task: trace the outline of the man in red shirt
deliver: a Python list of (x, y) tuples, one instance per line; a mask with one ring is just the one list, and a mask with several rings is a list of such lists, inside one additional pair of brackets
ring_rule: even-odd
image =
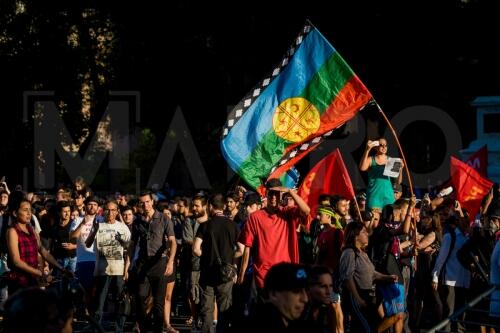
[[(256, 285), (260, 292), (264, 286), (264, 279), (269, 269), (274, 265), (281, 262), (299, 263), (297, 234), (296, 230), (299, 223), (305, 223), (310, 210), (306, 202), (297, 194), (295, 190), (283, 187), (280, 179), (270, 179), (265, 186), (267, 191), (266, 195), (268, 203), (266, 207), (251, 214), (243, 228), (239, 237), (239, 242), (248, 247), (252, 248), (254, 276)], [(296, 202), (296, 206), (290, 207), (284, 207), (280, 205), (282, 193), (289, 193)]]

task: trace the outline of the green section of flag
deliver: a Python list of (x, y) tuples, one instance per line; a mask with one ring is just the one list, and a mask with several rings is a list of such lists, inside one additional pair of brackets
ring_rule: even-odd
[(277, 136), (273, 130), (271, 130), (263, 137), (260, 144), (255, 148), (250, 156), (242, 165), (238, 173), (253, 187), (256, 188), (260, 185), (260, 179), (266, 179), (270, 172), (270, 170), (273, 166), (283, 155), (284, 148), (289, 145), (289, 141)]
[[(313, 77), (302, 93), (299, 96), (307, 99), (314, 104), (321, 114), (331, 105), (335, 98), (354, 74), (353, 72), (336, 51), (325, 63)], [(272, 128), (262, 139), (259, 145), (255, 148), (250, 156), (240, 167), (238, 173), (248, 182), (250, 186), (257, 188), (260, 184), (260, 179), (266, 179), (269, 174), (271, 169), (283, 156), (285, 149), (292, 143), (276, 135)]]
[(341, 57), (338, 52), (335, 52), (313, 77), (308, 85), (300, 96), (305, 98), (311, 102), (318, 110), (321, 114), (331, 105), (335, 98), (340, 92), (345, 85), (352, 77), (354, 73)]

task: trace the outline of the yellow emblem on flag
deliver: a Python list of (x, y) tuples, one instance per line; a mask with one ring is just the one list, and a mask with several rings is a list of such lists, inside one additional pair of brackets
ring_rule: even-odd
[(320, 113), (312, 103), (306, 99), (301, 97), (293, 97), (285, 100), (277, 107), (273, 116), (273, 128), (277, 136), (289, 141), (296, 142), (301, 142), (319, 129), (321, 121), (320, 120)]

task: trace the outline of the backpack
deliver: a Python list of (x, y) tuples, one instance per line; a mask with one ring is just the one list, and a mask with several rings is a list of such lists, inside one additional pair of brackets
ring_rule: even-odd
[[(468, 239), (458, 250), (456, 255), (459, 262), (464, 268), (470, 271), (473, 264), (473, 261), (471, 257), (472, 255), (469, 250), (470, 250), (470, 239)], [(452, 238), (454, 238), (453, 235)]]
[[(470, 240), (469, 238), (458, 250), (456, 255), (459, 262), (465, 269), (470, 270), (471, 266), (469, 265), (471, 264), (466, 246), (465, 246)], [(449, 251), (444, 264), (445, 266), (451, 254), (455, 247), (456, 239), (456, 234), (454, 229), (448, 231), (449, 235), (450, 233), (451, 241)]]
[(376, 228), (373, 232), (369, 239), (369, 244), (367, 249), (367, 253), (370, 259), (374, 265), (376, 270), (380, 272), (384, 272), (386, 267), (387, 260), (391, 243), (390, 242), (391, 237), (388, 232), (387, 227), (382, 225)]
[[(488, 275), (479, 263), (474, 254), (474, 250), (475, 246), (472, 239), (468, 238), (466, 242), (458, 249), (456, 255), (458, 261), (464, 269), (468, 270), (472, 274), (478, 274), (482, 279), (486, 279), (488, 282)], [(456, 241), (456, 237), (455, 230), (450, 230), (449, 232), (451, 239), (450, 249), (444, 264), (445, 266), (455, 246)]]
[(482, 262), (487, 262), (483, 255), (481, 251), (477, 247), (477, 246), (472, 238), (469, 238), (457, 252), (457, 259), (462, 266), (466, 269), (476, 278), (488, 284), (489, 280), (489, 275), (487, 271), (483, 266)]

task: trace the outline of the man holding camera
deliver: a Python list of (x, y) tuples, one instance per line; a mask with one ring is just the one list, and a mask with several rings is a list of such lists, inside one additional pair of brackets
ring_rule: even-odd
[[(250, 215), (247, 222), (244, 226), (238, 240), (242, 244), (247, 247), (252, 248), (254, 254), (253, 259), (254, 276), (256, 285), (261, 294), (264, 287), (264, 279), (270, 267), (281, 262), (289, 262), (298, 263), (299, 258), (298, 247), (298, 243), (296, 230), (299, 223), (306, 223), (306, 217), (310, 214), (310, 209), (306, 202), (297, 194), (295, 190), (283, 187), (281, 182), (278, 178), (273, 178), (268, 180), (265, 186), (268, 203), (266, 207)], [(296, 202), (296, 206), (290, 207), (283, 207), (279, 205), (283, 193), (289, 193)]]

